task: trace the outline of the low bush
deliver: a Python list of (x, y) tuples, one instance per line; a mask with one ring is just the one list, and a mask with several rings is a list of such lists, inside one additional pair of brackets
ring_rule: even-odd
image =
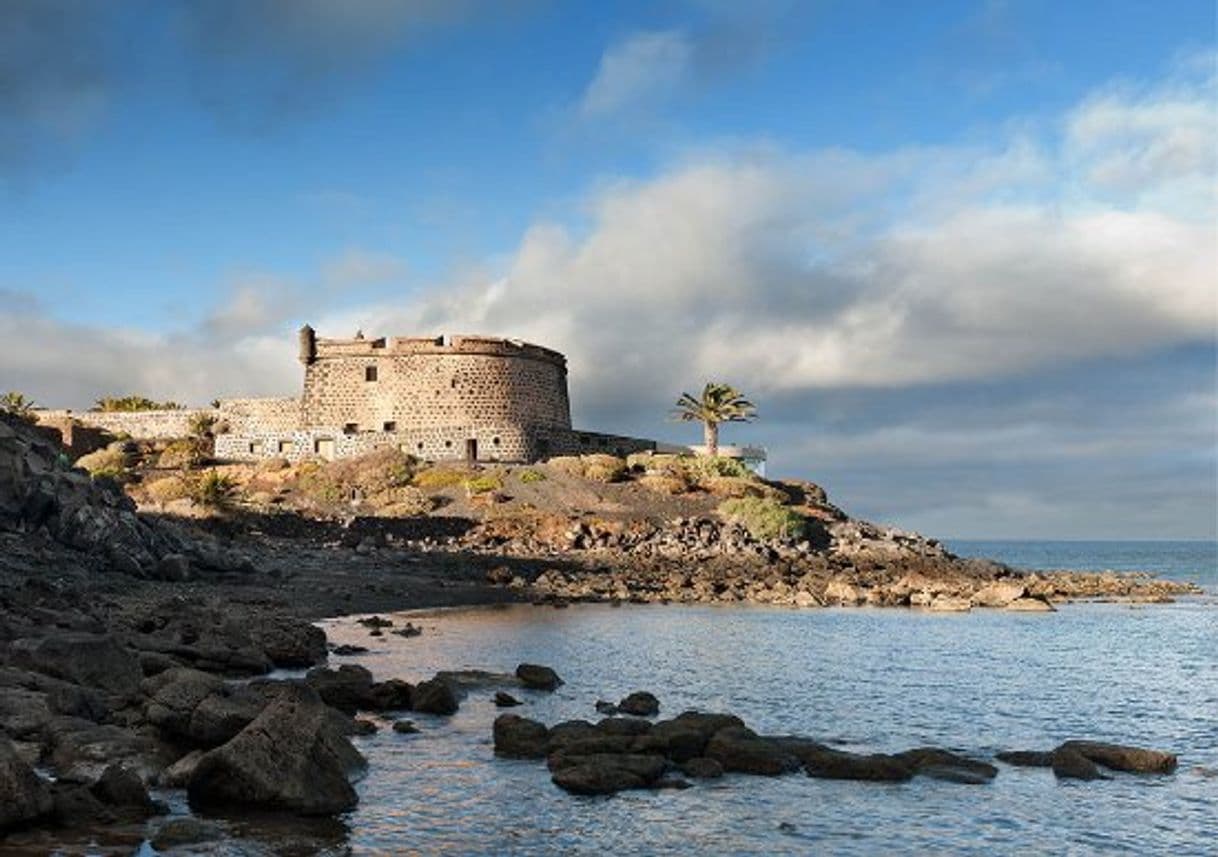
[(171, 441), (158, 455), (157, 462), (159, 467), (169, 469), (190, 468), (202, 461), (206, 453), (202, 446), (194, 438)]
[(495, 492), (500, 491), (503, 487), (503, 481), (499, 476), (492, 474), (485, 474), (465, 480), (464, 486), (469, 496), (473, 496), (490, 492)]
[(152, 501), (162, 506), (173, 501), (188, 498), (192, 493), (188, 480), (180, 476), (170, 476), (152, 481), (146, 485), (147, 494)]
[(648, 473), (638, 478), (638, 484), (650, 490), (671, 495), (677, 495), (685, 493), (690, 489), (686, 480), (680, 476), (658, 473)]
[(557, 456), (547, 460), (547, 464), (559, 471), (574, 476), (583, 477), (584, 473), (584, 461), (578, 456)]
[(184, 406), (171, 401), (159, 402), (143, 396), (135, 395), (110, 396), (97, 399), (94, 410), (104, 412), (135, 412), (155, 410), (181, 410)]
[(221, 509), (230, 505), (236, 495), (236, 482), (230, 477), (213, 469), (200, 475), (191, 481), (190, 492), (190, 497), (196, 504), (211, 508)]
[(522, 484), (532, 484), (546, 481), (548, 477), (542, 472), (531, 468), (522, 470), (519, 474), (519, 479)]
[(81, 456), (76, 462), (76, 466), (85, 469), (93, 478), (110, 478), (122, 483), (129, 477), (128, 466), (129, 458), (127, 453), (117, 444), (112, 444), (106, 448)]
[(621, 481), (628, 476), (628, 468), (625, 460), (616, 456), (605, 454), (592, 454), (580, 457), (583, 467), (583, 477), (596, 482), (609, 483)]
[(755, 497), (767, 499), (780, 503), (786, 503), (789, 499), (786, 493), (754, 477), (714, 476), (699, 480), (699, 486), (711, 494), (722, 497), (732, 498)]
[(333, 503), (356, 498), (379, 498), (396, 488), (408, 485), (417, 474), (418, 460), (396, 448), (386, 447), (357, 457), (328, 462), (312, 462), (298, 470), (297, 485), (302, 492), (325, 503)]
[(719, 514), (728, 520), (742, 524), (755, 539), (766, 541), (779, 538), (799, 538), (805, 535), (807, 528), (807, 519), (789, 507), (773, 499), (753, 497), (727, 499), (717, 507)]

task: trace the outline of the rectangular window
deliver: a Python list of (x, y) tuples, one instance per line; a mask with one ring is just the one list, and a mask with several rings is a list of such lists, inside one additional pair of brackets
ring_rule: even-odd
[(387, 421), (383, 423), (383, 432), (394, 432), (397, 430), (396, 421)]
[(278, 443), (278, 451), (280, 454), (291, 452), (293, 448), (293, 441), (281, 440)]
[(378, 368), (375, 366), (365, 366), (365, 378), (366, 382), (376, 382), (378, 379)]
[(359, 431), (359, 427), (358, 423), (348, 423), (344, 425), (344, 433), (349, 435), (357, 433)]

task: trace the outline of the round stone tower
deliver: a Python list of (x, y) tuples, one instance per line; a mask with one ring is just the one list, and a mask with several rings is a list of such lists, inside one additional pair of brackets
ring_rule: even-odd
[(390, 433), (400, 437), (402, 448), (426, 458), (467, 458), (473, 460), (532, 460), (550, 454), (572, 434), (565, 357), (556, 351), (514, 340), (477, 336), (427, 338), (325, 339), (302, 336), (301, 357), (305, 365), (305, 382), (301, 405), (302, 427), (307, 430), (331, 430), (349, 435), (370, 432)]

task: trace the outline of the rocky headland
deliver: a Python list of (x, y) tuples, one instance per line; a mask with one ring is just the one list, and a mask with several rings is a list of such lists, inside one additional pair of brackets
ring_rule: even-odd
[[(464, 695), (493, 685), (497, 705), (512, 706), (515, 693), (544, 692), (560, 680), (545, 667), (523, 664), (515, 675), (377, 676), (354, 664), (330, 669), (326, 636), (313, 622), (320, 617), (418, 607), (525, 600), (559, 607), (571, 600), (754, 603), (810, 608), (838, 605), (963, 610), (975, 608), (1044, 611), (1073, 598), (1168, 599), (1193, 589), (1142, 575), (1027, 573), (992, 562), (958, 559), (934, 540), (850, 519), (810, 483), (773, 483), (742, 476), (728, 485), (697, 488), (644, 466), (600, 483), (588, 463), (492, 469), (424, 493), (421, 471), (394, 467), (383, 497), (318, 469), (284, 475), (288, 468), (252, 472), (220, 511), (147, 499), (153, 474), (135, 469), (125, 491), (115, 479), (73, 468), (56, 446), (22, 420), (5, 416), (0, 423), (0, 833), (28, 853), (45, 853), (51, 843), (86, 841), (125, 853), (149, 836), (166, 848), (223, 835), (213, 821), (255, 811), (323, 818), (346, 811), (358, 799), (351, 784), (365, 762), (350, 739), (375, 726), (367, 712), (396, 719), (395, 732), (413, 731), (398, 713), (452, 714)], [(855, 770), (856, 762), (806, 739), (757, 736), (731, 716), (690, 715), (652, 724), (655, 696), (640, 693), (599, 724), (554, 726), (503, 718), (494, 725), (497, 752), (549, 759), (558, 786), (582, 793), (671, 784), (721, 771), (761, 772)], [(923, 749), (862, 765), (896, 774), (986, 778), (989, 763)], [(1126, 751), (1081, 744), (1019, 758), (1065, 772), (1133, 757)], [(723, 509), (723, 493), (770, 502), (762, 511), (780, 522)], [(179, 790), (201, 815), (165, 817), (164, 790)], [(290, 680), (267, 677), (279, 669), (299, 671)], [(323, 497), (301, 490), (302, 475)], [(406, 501), (431, 509), (407, 514)], [(383, 486), (386, 461), (375, 467)]]

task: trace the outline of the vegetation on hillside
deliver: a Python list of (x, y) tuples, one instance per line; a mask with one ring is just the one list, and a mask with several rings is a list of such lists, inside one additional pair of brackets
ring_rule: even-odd
[(807, 519), (788, 506), (772, 498), (745, 497), (725, 500), (718, 508), (719, 514), (728, 520), (739, 523), (745, 527), (753, 537), (762, 540), (770, 540), (780, 538), (799, 539), (806, 535), (808, 524)]

